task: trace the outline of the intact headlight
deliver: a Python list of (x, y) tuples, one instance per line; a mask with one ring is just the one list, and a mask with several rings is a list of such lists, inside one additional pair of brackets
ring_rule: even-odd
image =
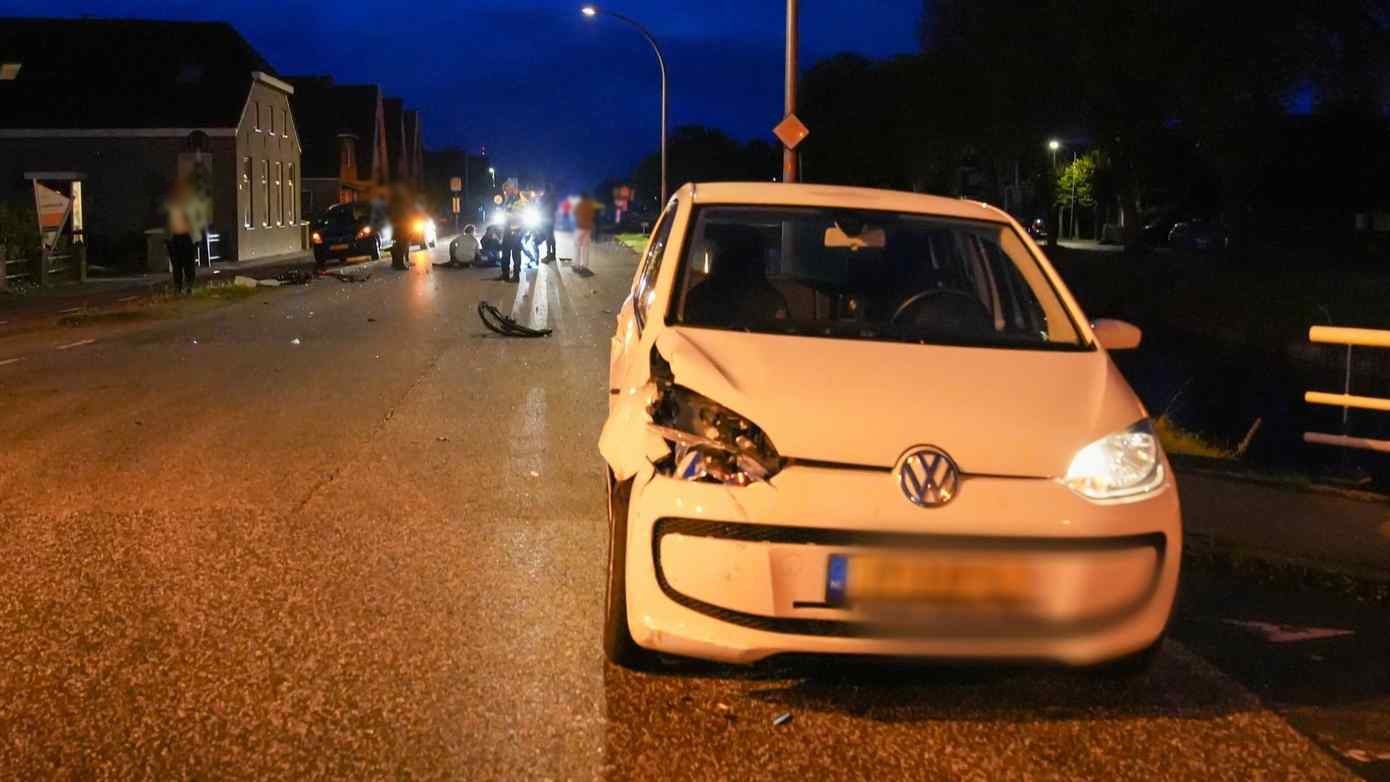
[(1159, 443), (1150, 421), (1145, 419), (1123, 430), (1098, 439), (1079, 450), (1073, 458), (1062, 482), (1075, 492), (1090, 499), (1101, 500), (1137, 497), (1157, 490), (1163, 486), (1166, 480)]

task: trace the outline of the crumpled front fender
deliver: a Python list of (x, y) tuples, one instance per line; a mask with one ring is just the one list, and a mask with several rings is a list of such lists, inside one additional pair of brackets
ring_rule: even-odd
[(644, 387), (623, 392), (610, 408), (610, 413), (601, 430), (598, 449), (618, 480), (626, 480), (635, 476), (669, 453), (671, 448), (662, 437), (647, 426), (650, 421), (647, 406), (655, 392), (655, 386), (649, 383)]

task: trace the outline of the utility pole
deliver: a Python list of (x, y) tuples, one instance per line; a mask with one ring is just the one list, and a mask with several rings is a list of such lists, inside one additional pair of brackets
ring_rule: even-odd
[[(793, 116), (796, 110), (798, 36), (798, 0), (787, 0), (786, 24), (785, 84), (785, 97), (784, 116)], [(797, 152), (784, 144), (783, 155), (783, 182), (793, 183), (798, 181)]]

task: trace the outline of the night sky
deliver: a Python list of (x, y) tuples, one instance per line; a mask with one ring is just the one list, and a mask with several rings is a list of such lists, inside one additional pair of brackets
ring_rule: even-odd
[[(639, 33), (614, 18), (585, 19), (578, 12), (579, 0), (419, 0), (398, 3), (307, 0), (248, 0), (216, 3), (163, 0), (9, 0), (5, 13), (39, 16), (87, 14), (139, 18), (224, 20), (233, 23), (282, 74), (330, 73), (339, 83), (374, 82), (423, 111), (427, 146), (464, 145), (473, 152), (485, 143), (501, 174), (520, 170), (545, 174), (572, 187), (588, 187), (605, 177), (626, 174), (639, 157), (657, 146), (658, 79), (655, 58)], [(783, 0), (615, 0), (605, 6), (643, 21), (663, 45), (670, 70), (670, 126), (695, 123), (718, 127), (741, 139), (767, 134), (782, 114)], [(914, 50), (922, 0), (801, 0), (802, 65), (843, 50), (881, 57)]]

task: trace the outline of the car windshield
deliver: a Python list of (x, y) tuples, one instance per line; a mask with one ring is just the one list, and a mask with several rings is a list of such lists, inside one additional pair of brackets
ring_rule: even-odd
[(370, 216), (370, 206), (366, 204), (355, 204), (342, 204), (332, 207), (325, 212), (323, 220), (326, 224), (335, 225), (348, 225), (367, 221)]
[(1084, 347), (1078, 330), (1045, 274), (1014, 229), (1008, 224), (905, 213), (822, 208), (707, 206), (697, 209), (676, 286), (671, 322), (685, 325), (765, 333), (986, 346), (1076, 349)]

